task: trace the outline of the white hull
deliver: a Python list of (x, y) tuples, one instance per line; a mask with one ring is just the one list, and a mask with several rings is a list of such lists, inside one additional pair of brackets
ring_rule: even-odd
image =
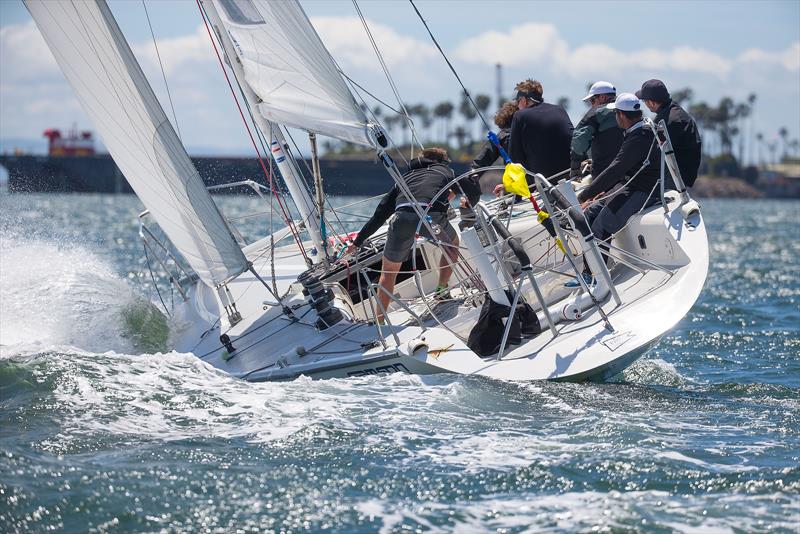
[[(366, 303), (350, 304), (344, 290), (337, 291), (336, 305), (345, 311), (345, 319), (328, 329), (318, 330), (314, 325), (317, 316), (302, 294), (296, 277), (306, 269), (295, 246), (276, 249), (275, 262), (277, 287), (298, 320), (292, 321), (277, 307), (262, 308), (262, 300), (269, 297), (254, 277), (246, 273), (228, 284), (244, 320), (231, 327), (217, 320), (221, 313), (215, 292), (200, 284), (194, 286), (189, 299), (176, 314), (186, 326), (175, 333), (176, 349), (191, 352), (212, 365), (242, 379), (256, 381), (293, 379), (301, 374), (319, 379), (399, 372), (426, 374), (446, 372), (508, 380), (603, 380), (617, 374), (642, 355), (687, 314), (702, 290), (708, 267), (708, 250), (705, 226), (699, 214), (687, 225), (674, 198), (666, 215), (660, 204), (639, 215), (613, 240), (615, 245), (660, 267), (637, 271), (620, 263), (611, 269), (614, 282), (623, 304), (619, 305), (607, 297), (602, 305), (614, 330), (609, 332), (596, 310), (588, 309), (580, 320), (557, 323), (558, 335), (554, 338), (546, 327), (539, 336), (508, 348), (502, 358), (477, 356), (453, 332), (467, 336), (470, 320), (476, 318), (479, 309), (461, 305), (456, 312), (438, 314), (446, 328), (429, 318), (423, 330), (407, 311), (395, 305), (388, 316), (394, 327), (382, 326), (383, 345), (374, 324), (363, 319), (372, 317)], [(512, 233), (529, 237), (525, 245), (532, 260), (548, 249), (541, 225), (526, 214), (511, 220)], [(548, 301), (572, 297), (562, 283), (569, 278), (552, 273), (536, 275)], [(263, 278), (271, 277), (269, 256), (256, 244), (245, 251)], [(397, 285), (397, 293), (410, 298), (418, 289), (411, 278)], [(435, 269), (420, 274), (421, 285), (427, 290), (433, 289)], [(235, 349), (231, 358), (218, 339), (223, 332), (230, 337)], [(421, 316), (427, 309), (424, 301), (415, 304), (411, 298), (409, 306)], [(546, 256), (539, 261), (555, 271), (564, 270)], [(433, 255), (435, 249), (427, 243), (423, 253)], [(432, 257), (427, 264), (435, 265), (438, 257)]]

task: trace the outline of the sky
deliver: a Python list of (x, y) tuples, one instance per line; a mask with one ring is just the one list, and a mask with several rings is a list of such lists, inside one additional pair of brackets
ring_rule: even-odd
[[(696, 100), (715, 104), (725, 95), (742, 102), (751, 92), (757, 95), (752, 128), (775, 140), (779, 127), (787, 127), (790, 138), (800, 138), (800, 1), (789, 1), (555, 2), (418, 0), (416, 4), (472, 94), (497, 95), (495, 63), (503, 64), (502, 89), (504, 97), (511, 97), (515, 83), (530, 76), (543, 82), (545, 100), (569, 99), (569, 112), (575, 124), (586, 110), (581, 100), (589, 83), (607, 79), (621, 91), (636, 91), (645, 79), (660, 78), (672, 89), (692, 87)], [(145, 0), (158, 44), (184, 144), (194, 154), (253, 154), (247, 137), (208, 40), (194, 0)], [(11, 150), (15, 146), (43, 152), (46, 146), (41, 134), (48, 127), (92, 129), (21, 1), (0, 0), (0, 150)], [(358, 1), (404, 102), (433, 104), (445, 100), (458, 102), (461, 90), (407, 1)], [(350, 0), (301, 0), (302, 5), (333, 56), (348, 75), (393, 106), (395, 100)], [(169, 116), (170, 110), (142, 0), (109, 0), (109, 5)]]

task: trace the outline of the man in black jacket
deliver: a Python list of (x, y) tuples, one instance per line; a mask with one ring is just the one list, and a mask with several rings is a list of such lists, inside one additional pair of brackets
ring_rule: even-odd
[(543, 102), (543, 90), (540, 82), (528, 79), (516, 85), (518, 110), (514, 116), (511, 128), (510, 157), (514, 163), (518, 163), (531, 172), (540, 173), (548, 177), (570, 168), (570, 146), (573, 130), (572, 122), (563, 107)]
[[(687, 187), (691, 187), (696, 180), (701, 160), (701, 139), (698, 128), (694, 120), (688, 113), (672, 100), (666, 86), (661, 80), (654, 79), (644, 82), (640, 90), (636, 92), (636, 96), (644, 101), (649, 110), (657, 114), (653, 121), (658, 124), (661, 120), (665, 121), (682, 179)], [(670, 173), (666, 173), (665, 186), (668, 189), (675, 189)]]
[[(414, 242), (416, 229), (419, 225), (421, 235), (440, 241), (448, 255), (441, 255), (439, 281), (435, 294), (440, 295), (447, 293), (447, 284), (452, 273), (452, 262), (457, 260), (459, 239), (456, 231), (449, 222), (447, 215), (449, 205), (448, 194), (442, 194), (434, 202), (434, 196), (454, 179), (454, 173), (448, 165), (450, 161), (446, 151), (440, 148), (430, 148), (422, 151), (421, 156), (411, 161), (409, 169), (402, 177), (413, 198), (410, 198), (396, 185), (382, 198), (374, 213), (358, 234), (353, 243), (347, 249), (347, 253), (354, 253), (388, 218), (390, 221), (383, 256), (380, 280), (381, 290), (378, 297), (381, 306), (377, 319), (382, 320), (391, 300), (397, 274), (402, 264), (408, 257)], [(457, 195), (463, 191), (473, 206), (480, 200), (480, 188), (476, 178), (468, 177), (451, 187), (450, 192)], [(427, 224), (421, 224), (414, 206), (423, 211), (429, 206), (429, 224), (436, 235), (431, 237)]]
[(604, 241), (624, 226), (629, 218), (643, 208), (646, 202), (652, 203), (660, 198), (657, 185), (660, 177), (659, 154), (652, 131), (644, 125), (640, 101), (633, 94), (623, 93), (618, 96), (615, 102), (607, 106), (615, 111), (617, 122), (624, 131), (624, 138), (619, 151), (612, 162), (601, 174), (594, 178), (589, 186), (579, 192), (578, 199), (584, 208), (591, 201), (611, 190), (616, 184), (625, 184), (609, 195), (609, 200), (592, 204), (587, 211), (587, 218), (596, 237)]
[[(636, 96), (630, 93), (622, 93), (607, 107), (614, 110), (617, 122), (624, 131), (624, 138), (619, 151), (610, 165), (577, 195), (594, 235), (601, 240), (608, 241), (612, 235), (624, 227), (629, 218), (646, 206), (651, 205), (661, 198), (658, 183), (660, 176), (659, 151), (652, 131), (643, 124), (642, 105)], [(564, 285), (568, 287), (578, 287), (577, 280)], [(587, 270), (583, 276), (590, 283), (590, 276)], [(624, 185), (611, 192), (618, 183)]]

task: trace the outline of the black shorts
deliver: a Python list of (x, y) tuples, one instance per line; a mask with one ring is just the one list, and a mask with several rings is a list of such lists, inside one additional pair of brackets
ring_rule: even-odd
[[(419, 225), (420, 220), (417, 214), (411, 211), (396, 211), (389, 220), (389, 228), (384, 249), (384, 258), (390, 261), (401, 263), (408, 258), (413, 245), (418, 225), (420, 226), (420, 236), (431, 237), (426, 225)], [(456, 231), (450, 223), (445, 212), (428, 212), (431, 219), (431, 226), (435, 229), (437, 225), (441, 229), (435, 238), (445, 243), (452, 244), (456, 242), (457, 236)]]

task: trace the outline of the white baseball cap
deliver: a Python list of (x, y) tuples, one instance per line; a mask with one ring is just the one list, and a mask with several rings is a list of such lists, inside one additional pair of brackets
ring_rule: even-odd
[(616, 94), (616, 88), (610, 82), (604, 81), (598, 81), (590, 87), (588, 95), (581, 100), (586, 101), (594, 96), (601, 94)]
[(641, 111), (641, 102), (633, 93), (621, 93), (616, 98), (615, 102), (607, 104), (605, 108), (612, 109), (617, 109), (623, 111)]

